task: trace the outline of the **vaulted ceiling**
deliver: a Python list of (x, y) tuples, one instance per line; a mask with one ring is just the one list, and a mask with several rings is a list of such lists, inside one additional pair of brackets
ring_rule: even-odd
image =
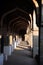
[[(3, 27), (7, 27), (7, 29), (8, 31), (10, 27), (11, 32), (13, 29), (13, 31), (20, 32), (22, 29), (22, 31), (27, 29), (28, 25), (29, 25), (28, 20), (29, 20), (31, 24), (30, 18), (29, 16), (30, 12), (32, 15), (34, 8), (35, 10), (35, 6), (32, 0), (11, 0), (13, 1), (9, 0), (10, 1), (6, 0), (5, 1), (3, 0), (4, 1), (1, 0), (0, 3), (0, 22), (1, 20), (0, 25)], [(38, 2), (39, 4), (39, 0), (37, 0)]]

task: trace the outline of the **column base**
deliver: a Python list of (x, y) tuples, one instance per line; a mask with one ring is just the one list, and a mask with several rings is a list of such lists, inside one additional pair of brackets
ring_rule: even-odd
[(4, 57), (3, 54), (0, 54), (0, 65), (4, 65), (3, 64)]
[(4, 56), (4, 61), (7, 61), (8, 57), (5, 53)]
[(7, 46), (4, 46), (4, 54), (7, 55), (11, 55), (11, 45)]
[(37, 54), (38, 56), (38, 47), (34, 47), (36, 48), (33, 48), (33, 56), (34, 58)]

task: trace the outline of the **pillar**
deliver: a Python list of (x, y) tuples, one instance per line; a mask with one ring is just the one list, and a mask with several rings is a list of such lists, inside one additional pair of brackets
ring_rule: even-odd
[(37, 54), (38, 56), (38, 42), (39, 38), (38, 40), (39, 34), (39, 29), (36, 24), (36, 14), (34, 9), (33, 14), (33, 56), (34, 58)]
[(13, 38), (13, 49), (17, 48), (16, 47), (16, 35), (14, 33)]
[(13, 52), (13, 35), (11, 35), (13, 34), (9, 35), (9, 43), (11, 46), (11, 52)]
[(9, 44), (12, 45), (12, 35), (9, 35)]
[(29, 40), (31, 48), (32, 50), (33, 46), (33, 34), (32, 30), (33, 26), (32, 16), (33, 15), (29, 14), (31, 20), (30, 23), (29, 27), (30, 26), (29, 28), (30, 30), (29, 37), (32, 39), (30, 40)]
[(43, 0), (42, 0), (41, 5), (41, 22), (40, 33), (40, 65), (43, 65)]
[(15, 44), (17, 47), (19, 45), (22, 39), (21, 38), (19, 35), (16, 35), (16, 39)]
[(0, 36), (0, 54), (1, 52), (1, 34)]
[(0, 35), (0, 65), (3, 65), (4, 55), (3, 56), (4, 44), (4, 40), (2, 43), (2, 35)]
[(32, 16), (33, 15), (29, 14), (31, 21), (31, 26), (30, 24), (32, 30)]
[(11, 46), (9, 42), (10, 42), (9, 38), (9, 34), (5, 34), (7, 35), (4, 35), (4, 56), (6, 61), (8, 57), (7, 56), (11, 55)]
[(2, 36), (1, 39), (1, 53), (3, 53), (4, 45), (4, 36)]

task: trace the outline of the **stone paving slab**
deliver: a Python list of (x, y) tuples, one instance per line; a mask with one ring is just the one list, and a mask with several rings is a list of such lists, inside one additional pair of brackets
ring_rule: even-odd
[[(3, 65), (37, 65), (36, 61), (34, 61), (36, 60), (31, 57), (31, 52), (26, 50), (21, 49), (20, 51), (20, 49), (16, 50), (18, 49), (14, 50), (14, 51), (11, 56), (9, 56), (7, 61), (3, 63), (5, 64)], [(29, 55), (30, 55), (30, 56), (29, 57)]]

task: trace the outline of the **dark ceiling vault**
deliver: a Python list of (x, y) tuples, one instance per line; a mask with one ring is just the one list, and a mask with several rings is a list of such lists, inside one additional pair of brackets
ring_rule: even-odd
[[(29, 14), (25, 11), (21, 9), (17, 8), (12, 10), (8, 12), (6, 13), (8, 14), (5, 13), (4, 21), (3, 24), (7, 24), (5, 23), (9, 24), (9, 20), (10, 21), (14, 19), (18, 20), (15, 18), (21, 17), (27, 19), (25, 20), (30, 20)], [(11, 13), (10, 14), (10, 12), (11, 12)], [(6, 21), (7, 21), (7, 22), (6, 23)]]
[[(16, 26), (16, 23), (18, 23), (20, 21), (24, 20), (26, 24), (27, 22), (28, 24), (28, 20), (27, 20), (24, 18), (20, 16), (21, 17), (18, 17), (10, 21), (8, 25), (9, 26), (14, 23)], [(30, 20), (30, 22), (31, 22), (31, 21)], [(18, 21), (18, 22), (17, 22), (17, 21)]]
[(25, 27), (27, 29), (28, 24), (26, 24), (23, 20), (23, 23), (16, 24), (16, 26), (14, 26), (14, 30), (15, 28), (16, 30), (20, 28), (18, 27), (22, 28), (20, 27)]
[(34, 2), (33, 4), (32, 0), (8, 0), (10, 1), (6, 0), (7, 1), (1, 0), (0, 3), (0, 7), (1, 5), (0, 10), (1, 14), (0, 15), (2, 15), (4, 13), (17, 7), (18, 8), (20, 8), (28, 12), (31, 12), (32, 11), (34, 7)]
[(21, 18), (19, 18), (15, 20), (10, 21), (9, 26), (9, 27), (13, 26), (17, 26), (15, 25), (19, 23), (23, 23), (23, 22), (28, 24), (29, 25), (28, 21), (27, 20), (20, 17)]
[(20, 29), (19, 31), (19, 35), (24, 36), (25, 33), (26, 35), (26, 30), (24, 29)]
[[(32, 14), (34, 9), (35, 9), (35, 6), (32, 0), (11, 0), (13, 1), (9, 0), (10, 1), (7, 0), (3, 1), (5, 0), (1, 1), (3, 0), (0, 1), (0, 7), (1, 5), (0, 10), (0, 17), (1, 23), (0, 21), (1, 27), (7, 27), (7, 31), (10, 26), (10, 29), (13, 29), (14, 32), (14, 30), (18, 32), (19, 30), (19, 33), (21, 29), (26, 31), (27, 27), (29, 25), (28, 22), (29, 19), (30, 23), (31, 23), (30, 19), (29, 14)], [(37, 0), (38, 2), (39, 4), (39, 1)]]
[(16, 31), (18, 31), (18, 33), (21, 28), (26, 30), (29, 24), (26, 22), (24, 21), (26, 20), (22, 20), (22, 19), (18, 21), (11, 26), (10, 24), (10, 28), (12, 32), (13, 30)]
[[(19, 27), (17, 27), (17, 24), (18, 26), (23, 27), (25, 26), (25, 31), (27, 27), (26, 25), (28, 25), (29, 23), (28, 23), (28, 20), (30, 20), (29, 14), (23, 10), (18, 8), (14, 9), (9, 12), (8, 12), (4, 14), (4, 17), (2, 18), (2, 23), (4, 27), (6, 25), (7, 28), (7, 32), (9, 27), (10, 27), (10, 29), (13, 29), (13, 28), (11, 28), (11, 27), (14, 27), (14, 29), (16, 29), (17, 30), (18, 28), (20, 29)], [(16, 24), (13, 26), (13, 24)], [(15, 20), (13, 21), (13, 20)], [(23, 24), (21, 25), (21, 24)], [(11, 13), (10, 13), (11, 12)], [(24, 25), (23, 25), (24, 24)], [(17, 28), (17, 29), (16, 28)]]

